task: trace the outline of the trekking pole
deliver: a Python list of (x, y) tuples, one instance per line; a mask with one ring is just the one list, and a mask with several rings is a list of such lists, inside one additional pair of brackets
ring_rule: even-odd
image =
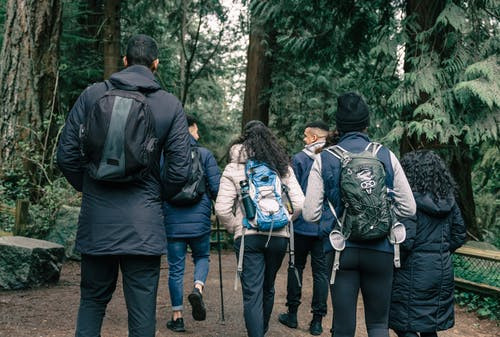
[(224, 310), (224, 303), (223, 290), (222, 269), (221, 250), (220, 229), (220, 223), (218, 218), (216, 215), (216, 220), (217, 240), (217, 249), (218, 253), (219, 271), (220, 288), (221, 306), (221, 321), (225, 323)]

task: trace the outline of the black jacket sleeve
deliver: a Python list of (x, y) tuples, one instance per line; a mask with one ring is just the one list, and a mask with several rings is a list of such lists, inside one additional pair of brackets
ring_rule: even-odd
[(192, 162), (190, 146), (190, 141), (186, 117), (180, 102), (179, 102), (169, 131), (164, 145), (163, 152), (165, 160), (165, 165), (162, 171), (162, 180), (164, 196), (167, 200), (171, 197), (179, 193), (188, 180)]
[(70, 112), (64, 126), (59, 140), (57, 152), (57, 162), (58, 166), (70, 184), (78, 191), (82, 191), (83, 177), (83, 173), (84, 171), (81, 160), (79, 135), (80, 125), (83, 123), (88, 93), (89, 89), (86, 89), (79, 97)]
[(466, 239), (466, 226), (464, 222), (462, 217), (461, 212), (457, 204), (455, 203), (452, 209), (451, 225), (450, 232), (450, 251), (453, 252), (464, 244)]
[(217, 196), (219, 188), (221, 173), (214, 156), (211, 152), (207, 151), (206, 159), (204, 164), (205, 174), (207, 181), (208, 188), (210, 193), (209, 194), (211, 199), (215, 200)]
[(406, 239), (401, 245), (403, 252), (408, 253), (413, 249), (414, 244), (416, 236), (417, 225), (416, 218), (414, 215), (413, 217), (409, 217), (401, 219), (401, 221), (404, 225), (406, 230)]

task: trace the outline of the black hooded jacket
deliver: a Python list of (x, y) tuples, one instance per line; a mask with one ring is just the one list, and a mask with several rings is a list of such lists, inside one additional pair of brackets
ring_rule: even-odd
[(82, 202), (75, 248), (82, 253), (96, 255), (160, 255), (164, 253), (166, 238), (162, 210), (162, 185), (166, 194), (175, 194), (180, 190), (187, 180), (191, 165), (189, 137), (186, 118), (179, 100), (160, 88), (151, 71), (145, 66), (133, 65), (111, 76), (109, 80), (113, 87), (128, 90), (139, 90), (147, 96), (146, 101), (151, 109), (155, 122), (155, 129), (165, 157), (166, 167), (161, 180), (159, 166), (153, 169), (148, 177), (128, 183), (113, 183), (96, 181), (89, 177), (81, 163), (79, 144), (79, 129), (86, 116), (95, 103), (109, 89), (105, 82), (98, 83), (89, 87), (81, 94), (69, 114), (59, 141), (57, 156), (58, 166), (75, 190), (82, 191)]
[(417, 206), (416, 221), (408, 219), (404, 221), (407, 228), (407, 238), (402, 245), (402, 267), (395, 270), (393, 283), (389, 325), (393, 330), (420, 332), (429, 332), (445, 330), (451, 328), (454, 324), (454, 309), (453, 305), (454, 277), (451, 254), (465, 242), (466, 230), (460, 211), (453, 197), (435, 201), (427, 194), (414, 193)]

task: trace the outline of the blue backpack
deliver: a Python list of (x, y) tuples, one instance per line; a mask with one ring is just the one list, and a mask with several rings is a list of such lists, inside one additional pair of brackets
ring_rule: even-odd
[(271, 231), (285, 227), (289, 223), (290, 217), (283, 203), (282, 196), (283, 189), (281, 180), (277, 173), (264, 163), (253, 160), (248, 160), (245, 166), (245, 172), (249, 186), (249, 195), (255, 207), (255, 217), (251, 220), (245, 217), (242, 224), (248, 229), (256, 229), (260, 231)]
[[(300, 288), (301, 284), (297, 269), (295, 268), (294, 247), (294, 236), (292, 216), (293, 212), (293, 207), (290, 199), (288, 195), (288, 187), (282, 184), (281, 180), (278, 174), (263, 162), (252, 160), (248, 160), (245, 166), (245, 170), (248, 186), (244, 184), (246, 191), (242, 190), (242, 194), (243, 209), (245, 213), (243, 220), (243, 232), (241, 238), (237, 269), (235, 277), (235, 291), (237, 288), (237, 283), (243, 269), (243, 264), (245, 232), (246, 229), (252, 229), (260, 231), (269, 232), (268, 239), (266, 246), (267, 248), (273, 230), (281, 229), (290, 223), (289, 259), (289, 268), (294, 271)], [(250, 201), (250, 205), (245, 205), (246, 200)], [(248, 200), (243, 194), (248, 193)], [(286, 197), (284, 201), (282, 195)]]

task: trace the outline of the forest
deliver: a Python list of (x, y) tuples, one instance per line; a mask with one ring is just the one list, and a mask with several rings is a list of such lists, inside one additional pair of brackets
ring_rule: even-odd
[[(469, 238), (500, 246), (499, 198), (500, 162), (499, 132), (500, 112), (500, 6), (497, 0), (367, 0), (345, 1), (315, 0), (171, 0), (146, 1), (114, 0), (0, 0), (0, 24), (4, 29), (1, 35), (0, 78), (1, 112), (0, 135), (0, 205), (13, 206), (19, 198), (30, 200), (30, 220), (25, 236), (43, 238), (55, 221), (55, 216), (62, 205), (78, 205), (80, 198), (61, 175), (55, 162), (57, 140), (67, 115), (80, 93), (90, 84), (101, 81), (120, 69), (126, 41), (136, 33), (151, 35), (160, 45), (160, 65), (156, 75), (163, 88), (177, 96), (187, 112), (198, 117), (202, 144), (214, 152), (221, 168), (225, 164), (228, 145), (238, 134), (243, 124), (257, 118), (272, 127), (291, 155), (302, 148), (302, 132), (306, 123), (322, 118), (335, 130), (336, 98), (345, 91), (356, 91), (363, 95), (371, 108), (370, 136), (393, 149), (398, 156), (415, 149), (433, 149), (445, 158), (458, 186), (459, 204), (467, 224)], [(0, 212), (0, 231), (12, 232), (14, 221), (12, 215)]]

